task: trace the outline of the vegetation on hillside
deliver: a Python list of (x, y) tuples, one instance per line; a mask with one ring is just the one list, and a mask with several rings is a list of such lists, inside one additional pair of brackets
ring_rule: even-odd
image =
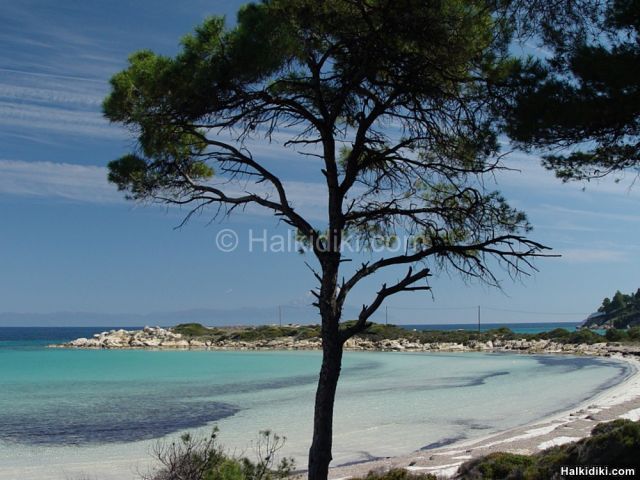
[(550, 448), (531, 456), (499, 452), (468, 461), (460, 467), (457, 478), (461, 480), (476, 480), (485, 479), (502, 480), (515, 479), (530, 480), (560, 478), (559, 473), (562, 466), (569, 467), (588, 466), (633, 467), (640, 471), (640, 458), (637, 454), (640, 449), (640, 423), (627, 420), (616, 420), (611, 422), (597, 425), (592, 431), (591, 436), (576, 442)]
[[(506, 327), (479, 332), (471, 330), (455, 330), (449, 331), (437, 330), (417, 331), (390, 324), (370, 323), (369, 327), (356, 337), (373, 341), (405, 339), (411, 341), (425, 343), (456, 343), (467, 345), (472, 342), (485, 342), (500, 340), (551, 340), (559, 343), (576, 344), (590, 344), (613, 341), (640, 340), (640, 328), (635, 328), (628, 331), (609, 330), (605, 337), (588, 329), (572, 331), (561, 328), (536, 334), (515, 333)], [(189, 323), (176, 326), (173, 331), (187, 337), (218, 342), (225, 341), (268, 341), (289, 337), (297, 340), (318, 339), (320, 335), (320, 325), (312, 325), (278, 326), (274, 325), (218, 328), (208, 328), (198, 324)], [(345, 322), (344, 328), (348, 328), (352, 322)]]
[(320, 334), (320, 329), (319, 325), (291, 326), (263, 325), (257, 326), (235, 327), (211, 328), (206, 327), (198, 323), (190, 323), (186, 324), (180, 324), (172, 328), (175, 333), (179, 333), (186, 337), (219, 342), (227, 340), (238, 341), (245, 341), (272, 340), (280, 338), (291, 337), (298, 340), (314, 338), (318, 338)]
[(607, 315), (609, 324), (614, 327), (619, 329), (631, 326), (640, 326), (640, 287), (634, 294), (623, 294), (618, 290), (610, 301), (606, 297), (598, 311), (603, 312)]
[(585, 325), (588, 327), (603, 327), (621, 329), (625, 329), (635, 327), (640, 327), (640, 287), (635, 293), (627, 294), (616, 291), (612, 298), (605, 298), (598, 309), (597, 314), (589, 318)]

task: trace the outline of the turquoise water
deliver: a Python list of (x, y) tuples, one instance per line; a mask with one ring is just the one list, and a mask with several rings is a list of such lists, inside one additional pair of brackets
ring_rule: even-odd
[[(316, 352), (116, 351), (43, 349), (46, 339), (7, 339), (6, 334), (0, 346), (0, 479), (66, 479), (88, 474), (95, 479), (137, 479), (136, 469), (148, 469), (150, 450), (159, 439), (171, 439), (185, 431), (207, 434), (215, 423), (219, 426), (223, 443), (238, 452), (247, 449), (259, 430), (272, 429), (288, 438), (284, 453), (295, 456), (302, 467), (310, 439), (314, 392), (321, 356)], [(459, 354), (347, 353), (336, 405), (334, 464), (408, 453), (465, 438), (475, 437), (529, 422), (580, 403), (630, 374), (626, 365), (612, 360), (586, 358), (473, 353)]]

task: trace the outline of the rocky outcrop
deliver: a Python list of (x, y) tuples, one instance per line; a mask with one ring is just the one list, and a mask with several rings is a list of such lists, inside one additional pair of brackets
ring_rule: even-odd
[(144, 329), (129, 331), (123, 329), (107, 331), (96, 334), (91, 338), (79, 338), (63, 345), (53, 345), (57, 347), (78, 348), (114, 349), (135, 348), (190, 348), (190, 342), (182, 339), (182, 335), (160, 327), (144, 327)]
[[(185, 338), (179, 333), (160, 327), (145, 327), (141, 330), (113, 330), (96, 334), (90, 339), (80, 338), (65, 344), (51, 346), (60, 348), (127, 349), (184, 349), (235, 350), (313, 350), (321, 348), (321, 340), (316, 338), (298, 340), (292, 337), (285, 337), (272, 339), (248, 341), (226, 339), (217, 341), (205, 338)], [(542, 353), (589, 355), (602, 355), (621, 354), (640, 355), (640, 346), (626, 346), (619, 344), (604, 343), (588, 344), (565, 344), (548, 340), (505, 340), (497, 338), (492, 341), (470, 341), (466, 344), (446, 342), (426, 343), (406, 338), (374, 340), (357, 337), (353, 337), (345, 342), (345, 349), (352, 351), (436, 352), (461, 352), (484, 351), (516, 352), (533, 354)]]

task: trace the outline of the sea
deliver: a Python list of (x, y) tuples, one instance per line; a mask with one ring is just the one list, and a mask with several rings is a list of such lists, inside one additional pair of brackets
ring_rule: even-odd
[[(252, 456), (258, 432), (268, 429), (288, 438), (281, 454), (293, 457), (303, 469), (311, 435), (314, 392), (321, 358), (318, 351), (171, 351), (50, 349), (47, 345), (90, 336), (106, 328), (0, 328), (0, 480), (63, 480), (79, 478), (133, 480), (154, 468), (152, 453), (159, 445), (174, 441), (186, 432), (205, 437), (217, 425), (220, 441), (231, 454)], [(336, 403), (334, 429), (334, 466), (425, 450), (525, 424), (583, 403), (634, 373), (628, 364), (612, 359), (564, 356), (481, 353), (414, 353), (346, 352)], [(539, 327), (520, 324), (529, 331)], [(547, 329), (557, 328), (557, 324), (544, 324)]]

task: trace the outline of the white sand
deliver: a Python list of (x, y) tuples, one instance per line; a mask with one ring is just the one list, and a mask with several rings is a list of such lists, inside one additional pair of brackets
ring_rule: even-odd
[(624, 419), (628, 419), (633, 421), (637, 421), (640, 420), (640, 408), (629, 411), (625, 414), (619, 416), (619, 418)]
[(581, 439), (583, 437), (572, 437), (560, 436), (544, 442), (540, 443), (537, 448), (543, 450), (555, 446), (563, 445), (569, 443), (574, 442)]

